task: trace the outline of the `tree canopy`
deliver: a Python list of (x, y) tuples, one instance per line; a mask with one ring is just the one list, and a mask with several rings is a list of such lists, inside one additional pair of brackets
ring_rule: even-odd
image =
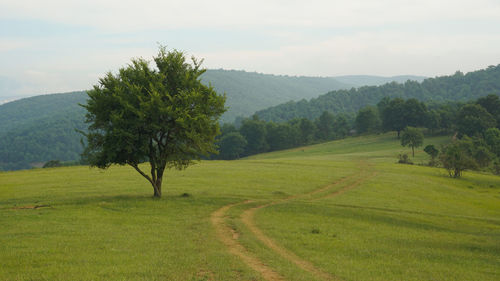
[[(225, 96), (218, 95), (211, 87), (203, 85), (200, 81), (200, 75), (205, 71), (200, 68), (201, 63), (192, 57), (192, 64), (186, 62), (185, 54), (177, 50), (167, 51), (164, 47), (160, 47), (159, 53), (154, 59), (156, 68), (152, 68), (149, 62), (143, 59), (135, 59), (126, 67), (120, 69), (117, 74), (108, 73), (88, 93), (89, 99), (83, 107), (87, 110), (86, 121), (89, 125), (88, 133), (84, 133), (88, 143), (83, 155), (91, 166), (106, 168), (112, 164), (129, 165), (135, 169), (152, 184), (155, 197), (161, 197), (161, 189), (164, 170), (172, 167), (183, 169), (190, 165), (192, 161), (215, 151), (214, 139), (219, 132), (218, 118), (224, 113)], [(146, 161), (150, 163), (150, 175), (140, 169), (139, 164)]]
[(412, 155), (414, 158), (414, 151), (415, 147), (418, 147), (422, 145), (424, 137), (422, 132), (418, 128), (407, 126), (403, 132), (401, 139), (401, 145), (404, 146), (410, 146), (412, 149)]

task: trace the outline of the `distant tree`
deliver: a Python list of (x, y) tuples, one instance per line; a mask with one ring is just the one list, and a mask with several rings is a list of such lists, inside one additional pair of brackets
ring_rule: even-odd
[(334, 127), (335, 117), (332, 113), (325, 111), (321, 114), (321, 116), (316, 120), (317, 134), (317, 138), (325, 141), (334, 139)]
[(221, 137), (227, 134), (232, 132), (236, 132), (238, 131), (235, 126), (236, 125), (225, 123), (221, 126), (220, 133), (221, 131), (220, 137)]
[(486, 111), (483, 107), (477, 104), (468, 104), (463, 106), (460, 110), (458, 114), (457, 121), (458, 131), (461, 135), (474, 136), (478, 135), (482, 136), (487, 129), (495, 126), (496, 122), (492, 115)]
[(234, 132), (230, 132), (226, 134), (218, 141), (220, 153), (219, 151), (218, 159), (230, 160), (239, 158), (243, 153), (247, 144), (247, 142), (243, 136), (239, 132), (235, 131)]
[(407, 127), (403, 132), (402, 136), (401, 137), (401, 145), (404, 146), (408, 146), (412, 148), (412, 155), (414, 158), (414, 151), (415, 147), (418, 147), (422, 145), (424, 137), (422, 132), (417, 128), (411, 127)]
[(287, 123), (281, 123), (277, 124), (272, 122), (266, 123), (266, 139), (269, 146), (270, 151), (280, 150), (289, 148), (294, 146), (298, 143), (299, 133), (298, 128), (294, 127)]
[(246, 119), (242, 121), (242, 124), (239, 130), (240, 134), (246, 139), (247, 145), (244, 154), (247, 155), (251, 155), (260, 153), (265, 152), (269, 149), (269, 146), (266, 139), (267, 134), (265, 122), (261, 121), (256, 116), (251, 119)]
[(496, 121), (498, 127), (499, 126), (500, 128), (500, 99), (498, 95), (495, 95), (491, 94), (484, 97), (479, 98), (476, 102), (478, 104), (482, 106), (487, 112), (491, 114)]
[(389, 131), (397, 131), (398, 138), (400, 137), (400, 133), (407, 125), (405, 118), (405, 104), (404, 100), (399, 98), (395, 98), (390, 101), (385, 107), (382, 113), (382, 123), (384, 130)]
[(372, 106), (368, 106), (364, 108), (359, 110), (355, 120), (356, 128), (360, 134), (361, 133), (375, 132), (380, 129), (381, 123), (377, 108), (376, 108)]
[(488, 146), (489, 146), (491, 151), (496, 154), (496, 156), (500, 158), (500, 130), (497, 128), (490, 128), (485, 131), (485, 141)]
[(314, 138), (314, 134), (316, 131), (316, 127), (314, 123), (308, 119), (304, 118), (302, 118), (296, 123), (299, 133), (299, 144), (304, 145), (312, 142)]
[(425, 152), (431, 157), (431, 161), (429, 163), (430, 166), (435, 166), (436, 162), (435, 160), (439, 153), (439, 151), (435, 146), (431, 144), (432, 145), (428, 145), (424, 148), (424, 152)]
[(424, 118), (425, 118), (424, 126), (430, 130), (432, 134), (436, 132), (436, 130), (440, 129), (441, 122), (440, 114), (435, 110), (430, 110), (432, 111), (428, 111)]
[(443, 166), (449, 173), (450, 177), (457, 178), (461, 176), (464, 170), (477, 168), (477, 163), (470, 154), (468, 150), (469, 145), (463, 140), (457, 140), (443, 147), (439, 157), (441, 162)]
[(406, 100), (404, 104), (404, 110), (403, 114), (404, 118), (404, 122), (406, 126), (418, 127), (424, 125), (426, 120), (427, 113), (427, 109), (424, 103), (420, 102), (413, 98), (409, 98), (411, 99)]
[[(152, 184), (155, 197), (161, 197), (164, 169), (173, 167), (180, 169), (186, 168), (202, 155), (216, 152), (214, 140), (219, 131), (218, 119), (224, 112), (225, 97), (217, 94), (213, 89), (201, 83), (200, 76), (205, 72), (200, 67), (202, 63), (193, 58), (192, 65), (187, 63), (183, 53), (175, 50), (167, 52), (164, 47), (160, 47), (159, 54), (153, 59), (157, 68), (151, 68), (148, 61), (134, 58), (129, 66), (120, 69), (116, 75), (109, 73), (104, 77), (89, 91), (87, 104), (82, 106), (87, 110), (86, 121), (89, 125), (88, 133), (84, 133), (87, 139), (87, 146), (83, 155), (90, 165), (105, 169), (112, 164), (130, 165)], [(150, 175), (140, 169), (139, 164), (146, 161), (150, 163)]]
[(335, 139), (340, 139), (344, 138), (348, 135), (351, 128), (351, 127), (348, 120), (345, 116), (341, 114), (342, 115), (337, 115), (334, 122), (334, 135)]

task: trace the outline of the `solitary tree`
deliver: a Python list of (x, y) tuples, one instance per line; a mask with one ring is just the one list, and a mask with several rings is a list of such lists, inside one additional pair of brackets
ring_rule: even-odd
[(401, 139), (401, 145), (404, 146), (410, 146), (412, 149), (412, 155), (414, 158), (414, 148), (422, 145), (424, 137), (422, 133), (418, 128), (410, 127), (406, 127), (404, 131), (403, 132)]
[(478, 166), (476, 162), (470, 154), (469, 149), (470, 145), (468, 144), (466, 140), (457, 140), (443, 147), (441, 152), (439, 155), (440, 160), (443, 166), (448, 172), (450, 177), (457, 178), (461, 176), (463, 171), (469, 169), (474, 169)]
[[(164, 168), (184, 169), (202, 156), (215, 152), (214, 138), (219, 132), (218, 119), (224, 111), (225, 96), (218, 95), (211, 87), (203, 85), (200, 81), (200, 75), (205, 72), (200, 68), (201, 62), (192, 57), (192, 64), (188, 63), (183, 53), (179, 51), (167, 51), (164, 47), (160, 47), (159, 53), (154, 59), (155, 67), (150, 67), (150, 63), (143, 59), (134, 59), (127, 67), (119, 69), (117, 74), (108, 73), (88, 93), (89, 99), (83, 107), (87, 109), (86, 121), (89, 125), (88, 132), (84, 134), (88, 140), (83, 155), (90, 165), (105, 169), (112, 164), (130, 165), (152, 184), (155, 197), (161, 197)], [(143, 171), (139, 165), (143, 162), (150, 162), (150, 175)]]

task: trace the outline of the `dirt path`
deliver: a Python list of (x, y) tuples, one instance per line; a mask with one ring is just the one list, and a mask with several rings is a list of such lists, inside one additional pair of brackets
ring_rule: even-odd
[[(285, 203), (292, 200), (310, 197), (325, 192), (338, 186), (351, 179), (358, 178), (355, 182), (349, 184), (333, 192), (310, 199), (315, 200), (334, 197), (358, 186), (369, 178), (376, 175), (375, 171), (368, 176), (362, 175), (365, 174), (366, 165), (362, 164), (362, 170), (358, 174), (343, 178), (333, 183), (308, 193), (292, 196), (245, 210), (241, 215), (241, 220), (255, 236), (259, 240), (270, 249), (282, 257), (290, 261), (302, 269), (310, 273), (318, 279), (323, 280), (341, 280), (340, 278), (331, 275), (314, 266), (312, 263), (301, 258), (294, 253), (279, 245), (259, 229), (255, 223), (254, 217), (256, 212), (261, 209), (273, 205)], [(227, 226), (224, 221), (225, 212), (236, 205), (251, 203), (247, 200), (246, 202), (224, 206), (212, 214), (211, 219), (219, 238), (226, 246), (231, 253), (239, 257), (248, 265), (253, 269), (260, 273), (265, 280), (285, 280), (284, 278), (245, 249), (237, 240), (239, 235), (235, 230)]]
[(230, 253), (239, 257), (249, 266), (254, 270), (260, 273), (265, 280), (273, 281), (286, 280), (274, 270), (262, 262), (256, 257), (253, 255), (237, 241), (239, 234), (233, 229), (226, 224), (224, 219), (228, 210), (236, 205), (250, 203), (247, 200), (246, 202), (228, 205), (225, 206), (212, 213), (211, 217), (211, 221), (216, 231), (219, 240), (223, 242), (228, 249)]

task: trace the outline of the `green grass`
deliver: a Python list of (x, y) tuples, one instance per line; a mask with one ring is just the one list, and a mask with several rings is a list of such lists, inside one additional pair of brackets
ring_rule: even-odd
[[(250, 199), (259, 204), (309, 192), (350, 175), (356, 176), (362, 168), (377, 174), (339, 196), (324, 198), (327, 192), (299, 198), (264, 208), (256, 212), (256, 224), (277, 243), (326, 272), (346, 280), (500, 280), (500, 177), (467, 171), (461, 179), (450, 179), (444, 170), (415, 165), (395, 164), (398, 153), (411, 153), (411, 149), (401, 147), (393, 134), (353, 138), (302, 148), (259, 155), (237, 161), (204, 161), (184, 171), (168, 171), (164, 186), (164, 197), (160, 200), (153, 199), (151, 186), (131, 168), (115, 166), (106, 171), (81, 167), (71, 167), (0, 173), (0, 280), (261, 280), (261, 276), (230, 253), (217, 238), (209, 219), (211, 213), (225, 205)], [(241, 212), (253, 205), (242, 205), (229, 210), (228, 223), (240, 232), (240, 242), (265, 263), (290, 280), (313, 280), (314, 276), (273, 252), (256, 239), (239, 219)], [(421, 147), (416, 153), (415, 163), (425, 163), (428, 159)], [(426, 144), (438, 145), (447, 141), (445, 137), (426, 139)], [(22, 208), (37, 205), (46, 207), (27, 209)]]

